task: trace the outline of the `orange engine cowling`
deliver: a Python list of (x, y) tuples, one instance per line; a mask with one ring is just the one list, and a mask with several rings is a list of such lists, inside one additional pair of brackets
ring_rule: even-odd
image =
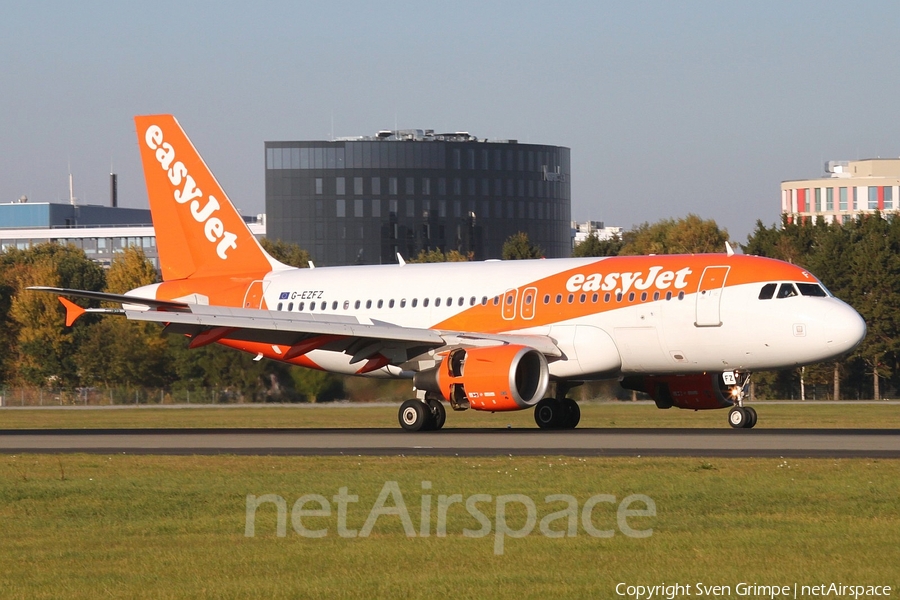
[(699, 410), (731, 407), (735, 403), (731, 396), (734, 386), (730, 386), (725, 383), (721, 373), (708, 373), (699, 374), (655, 376), (651, 375), (625, 377), (621, 383), (623, 388), (647, 393), (653, 398), (658, 408), (665, 409), (674, 406), (681, 408)]
[(450, 351), (437, 368), (415, 373), (414, 384), (417, 389), (438, 393), (457, 410), (471, 408), (476, 410), (497, 411), (521, 410), (535, 405), (546, 393), (549, 382), (549, 372), (546, 358), (534, 348), (518, 345), (499, 346), (478, 348), (458, 348)]

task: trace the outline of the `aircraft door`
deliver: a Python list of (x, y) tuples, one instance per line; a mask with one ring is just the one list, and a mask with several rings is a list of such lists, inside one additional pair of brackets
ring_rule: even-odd
[(243, 304), (243, 308), (266, 309), (264, 298), (264, 291), (268, 284), (268, 283), (261, 280), (256, 280), (251, 283), (246, 292)]
[(722, 325), (720, 310), (721, 296), (730, 267), (724, 266), (711, 266), (704, 269), (697, 292), (696, 303), (696, 314), (695, 327), (717, 327)]
[(506, 291), (503, 297), (502, 310), (502, 318), (505, 320), (513, 320), (516, 316), (517, 309), (518, 289), (511, 289)]
[(521, 318), (525, 320), (532, 320), (535, 315), (535, 311), (537, 300), (537, 289), (534, 287), (528, 287), (523, 292), (520, 311)]

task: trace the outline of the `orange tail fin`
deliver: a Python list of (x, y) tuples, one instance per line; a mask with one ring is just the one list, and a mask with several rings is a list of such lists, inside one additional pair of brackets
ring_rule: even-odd
[(137, 133), (156, 238), (163, 281), (200, 277), (228, 275), (263, 275), (280, 264), (266, 254), (224, 192), (174, 117), (170, 115), (135, 116)]

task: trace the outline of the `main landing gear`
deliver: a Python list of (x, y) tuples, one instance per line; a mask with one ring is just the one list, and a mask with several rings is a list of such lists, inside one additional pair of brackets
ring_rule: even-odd
[(428, 431), (441, 429), (446, 421), (446, 412), (442, 403), (438, 399), (431, 398), (424, 401), (417, 399), (411, 399), (402, 403), (398, 416), (399, 423), (404, 430), (411, 431)]
[(573, 399), (565, 397), (571, 388), (581, 384), (581, 382), (567, 383), (558, 382), (555, 398), (545, 398), (538, 402), (534, 411), (534, 419), (540, 429), (574, 429), (580, 421), (580, 409), (578, 405)]

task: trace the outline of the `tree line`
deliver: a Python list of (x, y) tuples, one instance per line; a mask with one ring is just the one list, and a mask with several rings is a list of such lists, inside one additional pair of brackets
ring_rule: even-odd
[[(129, 321), (123, 318), (86, 314), (72, 327), (65, 327), (63, 309), (55, 295), (25, 290), (30, 286), (51, 286), (121, 294), (158, 281), (156, 269), (140, 249), (132, 247), (117, 255), (106, 271), (74, 246), (45, 243), (26, 249), (9, 248), (0, 254), (0, 372), (0, 385), (69, 390), (84, 388), (152, 388), (182, 392), (214, 390), (219, 401), (323, 401), (344, 397), (343, 379), (335, 375), (270, 361), (256, 361), (249, 355), (213, 344), (189, 351), (185, 337), (163, 334), (159, 325)], [(267, 250), (282, 262), (306, 268), (310, 256), (295, 245), (263, 241)]]
[[(26, 249), (6, 248), (0, 258), (0, 385), (64, 389), (89, 388), (153, 388), (186, 391), (216, 390), (222, 400), (259, 401), (322, 401), (344, 397), (347, 391), (344, 377), (270, 361), (254, 361), (252, 356), (214, 345), (188, 350), (185, 337), (163, 335), (157, 325), (87, 314), (73, 327), (64, 326), (64, 311), (53, 294), (24, 291), (27, 286), (39, 285), (121, 293), (157, 281), (157, 271), (139, 248), (129, 248), (117, 256), (106, 271), (75, 247), (48, 243)], [(834, 363), (753, 375), (755, 396), (765, 398), (879, 398), (899, 385), (900, 328), (900, 219), (875, 213), (843, 224), (829, 224), (821, 220), (765, 226), (760, 220), (742, 248), (745, 253), (785, 260), (803, 266), (818, 276), (830, 291), (856, 308), (866, 320), (869, 335), (853, 354)], [(609, 256), (646, 254), (724, 252), (728, 234), (713, 221), (692, 216), (641, 224), (617, 237), (601, 241), (595, 234), (574, 248), (573, 256)], [(541, 258), (544, 252), (521, 232), (505, 240), (503, 259)], [(308, 267), (309, 254), (296, 245), (264, 240), (265, 249), (281, 261), (299, 267)], [(453, 251), (428, 250), (410, 258), (410, 262), (466, 261), (473, 258)]]

